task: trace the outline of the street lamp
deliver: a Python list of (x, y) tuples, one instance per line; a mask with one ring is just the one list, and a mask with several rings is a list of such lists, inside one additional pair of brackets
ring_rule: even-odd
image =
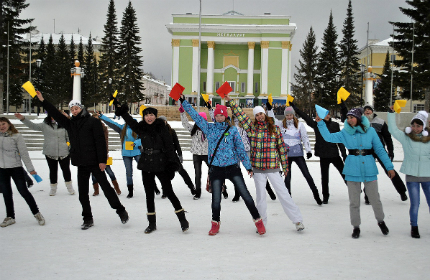
[(363, 99), (364, 83), (364, 73), (366, 66), (364, 64), (360, 64), (361, 74), (361, 94), (360, 105), (362, 108), (363, 104)]
[[(42, 60), (41, 59), (37, 59), (36, 62), (36, 66), (38, 71), (37, 72), (37, 86), (40, 87), (40, 69), (42, 62)], [(40, 112), (40, 101), (37, 101), (37, 116), (39, 116)]]
[[(108, 78), (108, 85), (109, 83), (108, 90), (108, 95), (110, 96), (112, 93), (112, 78)], [(108, 107), (106, 111), (106, 112), (110, 112), (110, 107), (108, 104)]]

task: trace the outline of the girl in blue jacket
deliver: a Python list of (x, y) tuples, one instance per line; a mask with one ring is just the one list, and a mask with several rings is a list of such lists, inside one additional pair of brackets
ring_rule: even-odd
[(362, 116), (362, 111), (357, 108), (353, 108), (347, 114), (347, 119), (345, 120), (344, 127), (340, 132), (334, 133), (329, 132), (324, 121), (318, 115), (315, 119), (318, 123), (319, 130), (322, 136), (327, 142), (336, 143), (342, 143), (349, 150), (349, 154), (346, 159), (343, 173), (347, 182), (350, 204), (350, 217), (353, 228), (352, 238), (359, 238), (361, 221), (360, 216), (360, 203), (361, 183), (363, 182), (366, 192), (373, 209), (379, 227), (384, 235), (387, 235), (389, 231), (384, 221), (384, 214), (382, 204), (379, 197), (377, 180), (378, 170), (372, 153), (375, 152), (378, 157), (382, 160), (384, 165), (388, 171), (388, 175), (391, 179), (395, 175), (393, 170), (394, 168), (374, 128), (370, 127), (369, 121), (366, 117)]

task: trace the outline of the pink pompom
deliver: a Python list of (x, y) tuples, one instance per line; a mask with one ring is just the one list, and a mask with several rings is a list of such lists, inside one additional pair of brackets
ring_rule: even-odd
[(182, 113), (184, 112), (184, 109), (182, 105), (179, 107), (179, 112)]

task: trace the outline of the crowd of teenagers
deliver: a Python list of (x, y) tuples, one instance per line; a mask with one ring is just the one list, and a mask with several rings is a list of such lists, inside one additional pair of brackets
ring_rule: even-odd
[[(41, 131), (44, 137), (43, 153), (49, 168), (50, 196), (56, 196), (58, 181), (58, 164), (62, 171), (66, 189), (71, 196), (75, 194), (70, 171), (70, 163), (77, 167), (77, 185), (79, 200), (82, 206), (83, 230), (89, 229), (94, 223), (90, 202), (90, 176), (94, 187), (93, 196), (97, 196), (101, 190), (123, 224), (128, 223), (129, 215), (119, 198), (121, 191), (113, 170), (109, 167), (108, 131), (106, 125), (120, 134), (122, 156), (126, 173), (127, 199), (134, 196), (133, 160), (141, 172), (142, 183), (145, 191), (148, 223), (145, 234), (157, 230), (155, 196), (160, 194), (171, 203), (183, 233), (189, 229), (186, 212), (174, 191), (172, 181), (176, 172), (180, 174), (195, 200), (200, 199), (204, 188), (212, 195), (211, 207), (212, 211), (210, 235), (219, 234), (221, 223), (221, 200), (228, 197), (226, 183), (227, 179), (234, 185), (233, 203), (241, 198), (250, 213), (258, 234), (265, 234), (268, 223), (266, 193), (273, 200), (278, 199), (285, 213), (298, 231), (305, 229), (301, 212), (292, 197), (292, 162), (296, 164), (306, 180), (316, 203), (320, 205), (329, 204), (329, 167), (331, 163), (338, 171), (348, 189), (350, 218), (353, 227), (352, 238), (360, 238), (360, 198), (363, 191), (366, 204), (370, 204), (381, 232), (386, 236), (389, 232), (378, 188), (376, 160), (380, 163), (403, 201), (410, 199), (410, 215), (411, 237), (420, 238), (418, 227), (418, 214), (421, 186), (430, 207), (430, 140), (428, 124), (428, 114), (424, 111), (418, 112), (403, 131), (398, 129), (392, 108), (388, 114), (388, 124), (376, 116), (372, 107), (347, 109), (345, 102), (341, 103), (343, 128), (328, 114), (322, 118), (317, 114), (315, 120), (291, 103), (284, 111), (284, 119), (278, 120), (271, 105), (267, 102), (266, 109), (258, 105), (253, 108), (252, 116), (247, 115), (235, 101), (225, 96), (226, 105), (217, 105), (214, 109), (207, 103), (210, 119), (205, 112), (198, 113), (182, 94), (179, 109), (182, 124), (191, 136), (191, 151), (195, 171), (194, 182), (183, 165), (183, 157), (177, 134), (170, 126), (165, 116), (158, 116), (157, 108), (147, 107), (141, 112), (142, 120), (138, 121), (130, 115), (127, 104), (121, 104), (114, 98), (115, 115), (123, 118), (124, 123), (120, 124), (97, 111), (90, 114), (80, 101), (72, 100), (69, 104), (71, 117), (58, 109), (36, 92), (47, 114), (42, 123), (34, 123), (18, 113), (14, 116), (32, 130)], [(11, 178), (39, 224), (44, 225), (45, 221), (28, 187), (32, 183), (21, 162), (32, 176), (37, 175), (28, 153), (24, 139), (7, 117), (0, 119), (0, 187), (6, 207), (6, 217), (0, 226), (5, 227), (15, 224), (15, 215), (11, 183)], [(315, 133), (314, 155), (320, 158), (322, 200), (304, 158), (310, 159), (313, 155), (306, 127), (297, 119), (296, 115), (302, 118)], [(404, 158), (400, 172), (405, 174), (406, 187), (393, 165), (394, 151), (392, 137), (396, 138), (404, 149)], [(246, 184), (241, 169), (241, 164), (253, 179), (256, 191), (254, 200)], [(209, 166), (206, 186), (202, 187), (202, 162)], [(161, 185), (161, 191), (157, 186), (156, 177)], [(112, 186), (108, 181), (106, 173), (110, 176)], [(188, 122), (187, 115), (195, 122)]]

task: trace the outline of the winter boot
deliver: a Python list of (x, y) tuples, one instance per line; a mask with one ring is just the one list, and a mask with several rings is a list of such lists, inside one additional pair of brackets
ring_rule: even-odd
[(322, 205), (322, 202), (319, 195), (318, 191), (314, 191), (313, 193), (315, 201), (316, 201), (318, 205)]
[(195, 200), (196, 200), (200, 199), (201, 195), (201, 188), (196, 188), (195, 194), (193, 198)]
[(34, 216), (38, 222), (40, 226), (41, 224), (41, 226), (45, 225), (45, 220), (41, 213), (39, 211), (38, 213), (34, 215)]
[(74, 195), (75, 193), (72, 183), (72, 181), (67, 181), (69, 182), (65, 182), (67, 189), (70, 195)]
[(360, 228), (358, 227), (354, 227), (352, 235), (352, 238), (357, 239), (359, 238), (360, 234)]
[(266, 232), (266, 230), (263, 222), (261, 218), (258, 219), (254, 221), (257, 228), (258, 233), (261, 235), (265, 234)]
[(148, 234), (156, 230), (156, 213), (154, 212), (152, 213), (147, 213), (147, 218), (149, 222), (149, 224), (147, 228), (145, 229), (145, 233)]
[(129, 193), (127, 196), (127, 198), (132, 198), (133, 196), (133, 185), (127, 185), (127, 186)]
[(186, 220), (185, 213), (184, 209), (182, 209), (175, 211), (175, 212), (180, 222), (181, 228), (183, 232), (187, 231), (189, 228), (189, 222)]
[(276, 200), (276, 196), (271, 187), (270, 186), (269, 182), (267, 180), (266, 185), (266, 190), (269, 195), (271, 199), (272, 200)]
[(214, 221), (212, 219), (211, 224), (212, 226), (210, 232), (209, 230), (209, 235), (216, 235), (219, 231), (220, 226), (220, 222)]
[(94, 191), (93, 196), (98, 196), (99, 194), (99, 185), (100, 184), (97, 183), (93, 184)]
[(188, 185), (188, 189), (189, 188), (192, 195), (194, 196), (196, 193), (196, 191), (193, 184), (189, 184), (191, 185)]
[(232, 200), (232, 202), (238, 202), (240, 199), (240, 195), (237, 187), (235, 185), (234, 188), (235, 194)]
[(323, 194), (323, 204), (328, 204), (329, 196), (329, 195), (324, 196)]
[(124, 209), (120, 211), (119, 210), (118, 214), (120, 218), (122, 223), (124, 224), (128, 222), (129, 218), (128, 212)]
[(121, 191), (118, 184), (117, 180), (113, 180), (115, 181), (112, 181), (112, 183), (117, 194), (118, 195), (122, 194), (121, 193)]
[(86, 230), (88, 229), (94, 225), (93, 219), (92, 218), (88, 220), (84, 220), (83, 225), (82, 223), (81, 228), (82, 230)]
[(378, 222), (378, 226), (380, 227), (381, 231), (384, 235), (388, 235), (389, 231), (389, 230), (386, 225), (384, 221), (380, 222)]
[(401, 194), (401, 200), (403, 201), (407, 201), (408, 199), (408, 197), (406, 193), (402, 193), (404, 194)]
[(418, 231), (418, 226), (412, 226), (411, 229), (411, 237), (414, 238), (420, 238), (419, 229)]
[(50, 196), (54, 196), (56, 195), (57, 187), (57, 183), (53, 184), (50, 184), (50, 190), (49, 194)]
[(299, 222), (295, 224), (296, 226), (296, 230), (299, 231), (303, 231), (305, 228), (302, 222)]

